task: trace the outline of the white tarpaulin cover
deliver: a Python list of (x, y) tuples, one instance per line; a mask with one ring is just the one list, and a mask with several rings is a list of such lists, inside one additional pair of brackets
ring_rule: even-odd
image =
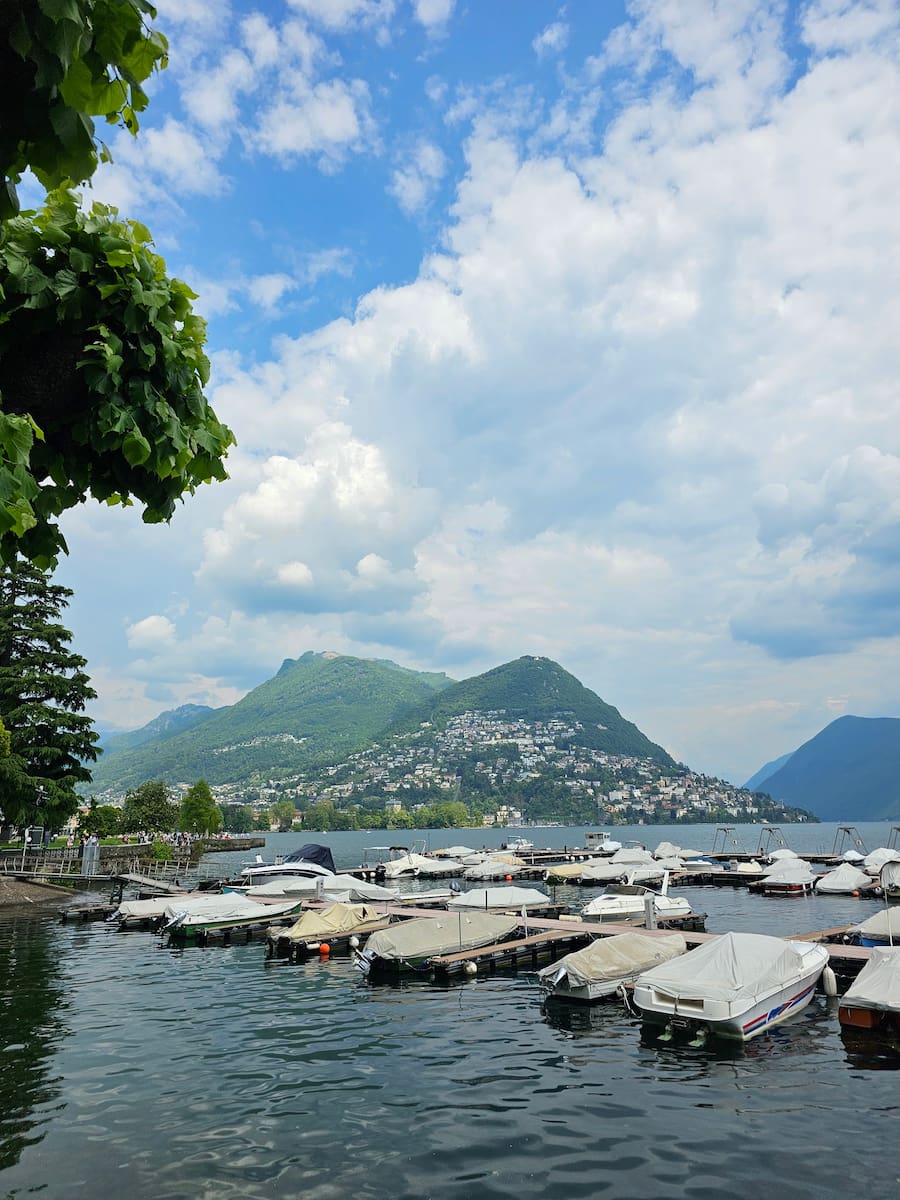
[(306, 911), (283, 935), (294, 941), (318, 941), (330, 936), (351, 933), (355, 930), (369, 927), (387, 919), (373, 907), (363, 904), (352, 905), (336, 902), (325, 909)]
[(488, 861), (466, 868), (464, 872), (464, 878), (468, 880), (482, 880), (503, 879), (507, 876), (514, 876), (520, 873), (524, 869), (520, 866)]
[(386, 878), (394, 878), (401, 875), (415, 874), (421, 868), (433, 868), (434, 861), (414, 852), (411, 852), (384, 864)]
[(848, 932), (860, 934), (864, 936), (881, 937), (887, 938), (892, 937), (900, 943), (900, 908), (893, 908), (889, 909), (883, 909), (857, 925), (849, 927)]
[(888, 861), (883, 867), (880, 873), (881, 883), (886, 895), (892, 895), (896, 892), (900, 892), (900, 862), (892, 861)]
[(631, 848), (625, 847), (615, 852), (612, 856), (610, 861), (615, 864), (641, 863), (646, 864), (652, 864), (654, 860), (652, 855), (649, 851), (639, 848)]
[(880, 847), (867, 854), (863, 861), (864, 868), (870, 875), (878, 875), (886, 861), (900, 861), (900, 853), (896, 850), (884, 847)]
[(370, 960), (376, 957), (389, 960), (420, 959), (472, 949), (509, 938), (518, 927), (520, 918), (491, 913), (461, 912), (432, 918), (419, 918), (402, 922), (372, 934), (366, 945), (365, 954)]
[(583, 882), (609, 882), (621, 879), (628, 873), (628, 864), (601, 862), (596, 864), (585, 865), (579, 877)]
[(791, 866), (774, 873), (766, 872), (764, 885), (779, 886), (793, 886), (811, 884), (819, 877), (813, 873), (808, 864), (798, 861), (797, 865)]
[(165, 919), (170, 921), (185, 913), (185, 923), (221, 921), (262, 920), (276, 917), (299, 906), (300, 901), (297, 897), (293, 897), (280, 904), (265, 904), (246, 898), (239, 893), (223, 893), (194, 898), (181, 898), (171, 899), (164, 912)]
[(436, 849), (432, 851), (433, 856), (448, 857), (454, 859), (462, 859), (477, 852), (474, 849), (463, 846), (453, 846), (446, 848)]
[(662, 841), (656, 848), (653, 855), (658, 859), (670, 858), (679, 856), (681, 852), (678, 846), (668, 841)]
[(448, 907), (454, 909), (513, 909), (520, 910), (525, 907), (547, 906), (550, 902), (550, 897), (539, 889), (518, 887), (519, 886), (499, 886), (491, 888), (473, 889), (467, 892), (453, 897), (448, 903)]
[(810, 864), (796, 855), (793, 855), (789, 858), (777, 860), (773, 862), (765, 868), (763, 874), (768, 878), (774, 878), (786, 873), (792, 873), (799, 870), (811, 871)]
[(643, 973), (637, 981), (638, 985), (656, 988), (678, 999), (700, 997), (730, 1002), (748, 996), (764, 994), (789, 984), (804, 973), (802, 957), (790, 944), (779, 938), (766, 935), (733, 932), (724, 934), (688, 953)]
[(785, 847), (776, 850), (767, 856), (770, 862), (776, 862), (780, 860), (795, 858), (799, 857), (795, 851)]
[(844, 863), (819, 877), (816, 884), (816, 890), (822, 893), (845, 894), (851, 894), (861, 886), (871, 884), (871, 878), (862, 870), (850, 863)]
[(841, 1000), (841, 1004), (854, 1007), (894, 1012), (900, 1012), (900, 947), (874, 947), (869, 960)]
[(573, 987), (583, 987), (608, 981), (630, 980), (652, 967), (685, 953), (686, 941), (681, 934), (670, 934), (653, 937), (637, 933), (625, 933), (614, 937), (598, 939), (586, 948), (573, 952), (537, 972), (540, 979), (556, 982), (565, 974)]
[(122, 901), (116, 911), (114, 916), (122, 920), (140, 919), (145, 920), (163, 916), (167, 906), (173, 903), (173, 896), (169, 896), (140, 900)]

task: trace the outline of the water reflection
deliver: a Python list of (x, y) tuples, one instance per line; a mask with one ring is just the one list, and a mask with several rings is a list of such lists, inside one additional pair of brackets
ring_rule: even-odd
[(900, 1070), (900, 1032), (888, 1030), (860, 1030), (842, 1026), (840, 1031), (848, 1065), (857, 1070), (872, 1071), (891, 1071)]
[(17, 1163), (24, 1149), (41, 1141), (47, 1124), (65, 1105), (59, 1102), (61, 1081), (50, 1074), (51, 1063), (56, 1047), (67, 1031), (61, 1019), (65, 1006), (56, 963), (50, 947), (49, 929), (46, 920), (27, 914), (5, 916), (0, 923), (0, 1050), (3, 1066), (0, 1076), (0, 1171)]

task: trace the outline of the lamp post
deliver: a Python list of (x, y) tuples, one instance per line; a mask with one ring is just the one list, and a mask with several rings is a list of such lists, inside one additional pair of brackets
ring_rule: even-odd
[[(23, 846), (21, 870), (24, 874), (25, 859), (28, 846), (30, 842), (30, 833), (33, 826), (29, 826), (25, 828), (23, 839)], [(40, 785), (36, 787), (35, 809), (40, 809), (46, 796), (46, 791), (44, 787)]]

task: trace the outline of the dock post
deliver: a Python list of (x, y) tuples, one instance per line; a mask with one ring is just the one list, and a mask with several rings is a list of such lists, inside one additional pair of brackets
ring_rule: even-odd
[(644, 921), (645, 927), (650, 930), (655, 930), (657, 927), (656, 915), (653, 894), (647, 894), (644, 898), (644, 911), (645, 917)]

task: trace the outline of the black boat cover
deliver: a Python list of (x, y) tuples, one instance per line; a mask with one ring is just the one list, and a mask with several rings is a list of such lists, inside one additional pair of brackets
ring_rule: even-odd
[(303, 846), (285, 857), (284, 863), (311, 862), (323, 867), (335, 874), (335, 866), (330, 848), (323, 845), (310, 843)]

